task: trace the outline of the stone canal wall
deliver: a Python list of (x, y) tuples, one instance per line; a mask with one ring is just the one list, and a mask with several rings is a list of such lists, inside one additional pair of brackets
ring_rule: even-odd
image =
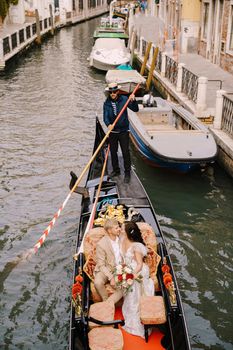
[(5, 68), (8, 61), (31, 46), (31, 44), (36, 43), (40, 44), (44, 36), (49, 35), (54, 35), (59, 28), (82, 22), (106, 13), (108, 9), (107, 3), (93, 8), (84, 8), (77, 11), (66, 12), (65, 16), (61, 17), (58, 15), (53, 15), (51, 10), (50, 12), (50, 16), (42, 19), (37, 10), (25, 17), (25, 23), (21, 24), (7, 24), (0, 28), (0, 70)]

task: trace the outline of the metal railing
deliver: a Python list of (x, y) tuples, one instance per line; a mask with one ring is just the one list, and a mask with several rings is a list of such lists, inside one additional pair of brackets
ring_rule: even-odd
[(31, 36), (31, 26), (27, 26), (26, 29), (26, 37), (28, 40)]
[(223, 98), (223, 103), (222, 118), (221, 129), (229, 134), (230, 134), (231, 137), (233, 137), (233, 100), (224, 95)]
[(24, 34), (24, 29), (20, 29), (22, 30), (19, 30), (19, 42), (20, 44), (24, 42), (25, 41)]
[(17, 46), (18, 45), (17, 38), (17, 33), (15, 33), (11, 35), (11, 45), (13, 51)]
[[(7, 37), (3, 38), (3, 56), (9, 54), (19, 46), (29, 41), (33, 40), (33, 35), (35, 38), (37, 31), (36, 24), (35, 22), (29, 25), (28, 25), (24, 28), (20, 29), (14, 33)], [(49, 22), (49, 27), (51, 27), (50, 22), (51, 24), (51, 20), (50, 17), (43, 20), (44, 21), (40, 20), (40, 29), (42, 33), (49, 30), (48, 25)]]
[(9, 37), (7, 37), (3, 39), (3, 53), (4, 55), (10, 52), (10, 48)]
[(176, 85), (177, 83), (178, 67), (178, 63), (170, 57), (168, 56), (166, 56), (166, 65), (165, 76), (172, 84)]
[[(162, 57), (162, 54), (160, 50), (158, 53), (156, 65), (155, 70), (159, 72), (160, 74), (161, 72)], [(153, 56), (154, 54), (155, 49), (153, 46)]]
[(211, 80), (213, 79), (208, 79), (208, 82), (218, 82), (219, 84), (219, 89), (222, 89), (223, 81), (218, 79), (214, 80), (216, 79)]
[(198, 82), (198, 76), (193, 73), (184, 67), (182, 69), (182, 92), (186, 94), (190, 100), (191, 100), (196, 103), (197, 101)]
[(147, 43), (143, 38), (142, 41), (142, 56), (144, 56), (146, 52), (147, 44)]

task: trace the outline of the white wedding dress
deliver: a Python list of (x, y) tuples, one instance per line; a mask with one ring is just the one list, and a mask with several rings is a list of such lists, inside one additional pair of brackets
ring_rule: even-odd
[[(139, 314), (139, 303), (141, 295), (154, 295), (154, 284), (151, 278), (149, 278), (149, 268), (144, 262), (142, 269), (139, 273), (143, 278), (142, 282), (134, 281), (131, 290), (124, 296), (124, 300), (122, 308), (122, 312), (125, 320), (124, 330), (131, 334), (143, 337), (144, 339), (144, 328), (140, 321)], [(125, 254), (122, 253), (122, 256), (126, 265), (130, 265), (134, 269), (136, 268), (137, 264), (134, 257), (134, 252), (137, 251), (141, 253), (144, 257), (147, 253), (147, 249), (142, 243), (134, 242), (131, 247), (127, 250)]]

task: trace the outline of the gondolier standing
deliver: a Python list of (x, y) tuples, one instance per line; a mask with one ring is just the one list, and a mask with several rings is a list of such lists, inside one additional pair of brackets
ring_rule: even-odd
[[(109, 137), (111, 157), (113, 170), (110, 176), (113, 177), (120, 175), (120, 170), (117, 152), (118, 150), (118, 144), (120, 144), (122, 152), (124, 163), (124, 168), (125, 172), (124, 183), (130, 183), (131, 161), (129, 149), (129, 123), (127, 109), (126, 109), (121, 116), (114, 128), (111, 132)], [(104, 103), (103, 110), (103, 116), (104, 122), (108, 128), (110, 127), (125, 104), (127, 100), (127, 97), (119, 94), (120, 85), (119, 87), (117, 83), (110, 83), (105, 90), (109, 93), (109, 94)], [(139, 110), (137, 102), (133, 94), (129, 96), (130, 100), (128, 106), (132, 111), (136, 112)]]

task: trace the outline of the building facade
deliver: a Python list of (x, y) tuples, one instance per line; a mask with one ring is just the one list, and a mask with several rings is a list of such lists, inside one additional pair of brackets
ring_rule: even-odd
[(200, 31), (199, 54), (208, 59), (213, 63), (218, 65), (225, 70), (233, 74), (233, 0), (202, 0), (201, 5), (201, 16)]

